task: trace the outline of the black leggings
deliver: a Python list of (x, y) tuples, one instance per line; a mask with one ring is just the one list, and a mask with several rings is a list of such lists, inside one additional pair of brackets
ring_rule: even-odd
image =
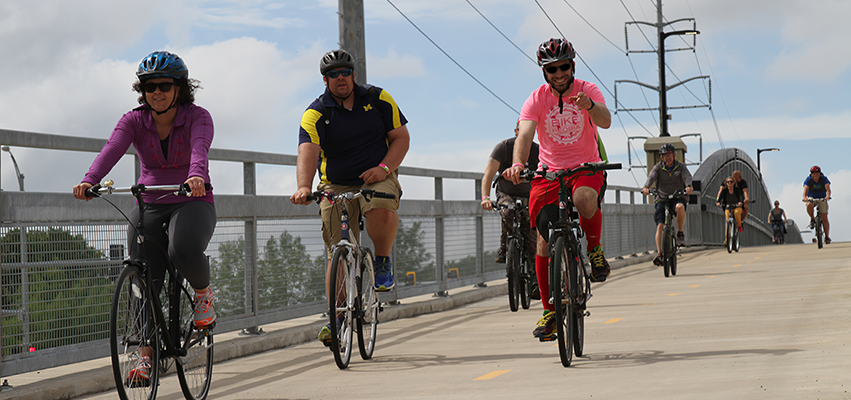
[[(159, 289), (163, 282), (168, 260), (163, 251), (167, 243), (168, 254), (176, 268), (187, 280), (194, 289), (202, 289), (209, 286), (210, 276), (209, 261), (204, 253), (212, 236), (216, 223), (216, 212), (214, 204), (203, 201), (189, 201), (175, 204), (155, 204), (148, 207), (145, 215), (146, 245), (146, 258), (155, 283), (155, 289)], [(136, 206), (130, 216), (131, 225), (128, 229), (128, 247), (132, 256), (136, 250), (135, 245), (135, 227), (139, 218), (139, 210)], [(162, 228), (168, 223), (168, 235)]]

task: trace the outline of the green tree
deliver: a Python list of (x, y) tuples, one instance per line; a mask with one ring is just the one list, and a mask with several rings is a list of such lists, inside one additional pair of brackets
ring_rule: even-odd
[(429, 262), (433, 257), (426, 249), (424, 244), (425, 236), (421, 226), (422, 222), (418, 221), (413, 223), (407, 228), (404, 223), (400, 223), (395, 242), (395, 267), (400, 281), (404, 282), (407, 273), (412, 271), (417, 273), (417, 281), (423, 281), (434, 280), (434, 262)]
[(239, 239), (222, 243), (218, 246), (219, 257), (210, 259), (210, 283), (216, 295), (216, 307), (217, 315), (221, 317), (243, 314), (251, 309), (246, 310), (246, 288), (245, 265), (245, 241), (241, 236)]
[(258, 260), (258, 280), (260, 303), (260, 309), (266, 309), (298, 304), (318, 299), (314, 287), (311, 283), (317, 275), (324, 276), (324, 266), (319, 268), (308, 253), (300, 238), (283, 231), (277, 239), (273, 236), (265, 243), (262, 259)]
[[(21, 230), (17, 228), (9, 230), (0, 240), (0, 260), (4, 265), (2, 276), (4, 311), (21, 310), (18, 315), (3, 317), (3, 343), (4, 355), (25, 351), (25, 347), (33, 346), (38, 350), (106, 338), (110, 302), (113, 286), (110, 265), (102, 252), (90, 246), (82, 235), (72, 235), (68, 230), (51, 227), (45, 230), (29, 229), (26, 234), (27, 264), (22, 264)], [(24, 330), (29, 331), (29, 337), (24, 336)], [(28, 299), (24, 305), (24, 293)]]

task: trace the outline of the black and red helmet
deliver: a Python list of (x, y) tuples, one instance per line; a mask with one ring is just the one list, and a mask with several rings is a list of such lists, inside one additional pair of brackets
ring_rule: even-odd
[(818, 165), (814, 165), (814, 166), (810, 168), (810, 173), (821, 172), (821, 170), (819, 166)]
[(575, 51), (571, 43), (562, 38), (553, 38), (541, 44), (537, 52), (537, 59), (538, 65), (542, 67), (553, 62), (564, 60), (573, 60), (575, 57)]

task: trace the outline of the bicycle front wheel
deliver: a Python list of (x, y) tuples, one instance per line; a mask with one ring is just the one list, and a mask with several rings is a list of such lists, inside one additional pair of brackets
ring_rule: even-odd
[(732, 253), (735, 244), (734, 241), (735, 240), (734, 235), (734, 229), (736, 229), (735, 223), (730, 219), (727, 220), (725, 236), (726, 234), (726, 245), (728, 253)]
[(669, 247), (671, 251), (669, 258), (669, 263), (671, 275), (676, 276), (677, 272), (677, 241), (672, 225), (669, 229), (670, 236), (668, 236), (669, 242)]
[(578, 244), (573, 244), (572, 249), (574, 254), (568, 262), (568, 273), (570, 276), (570, 285), (571, 301), (569, 305), (570, 315), (573, 319), (571, 326), (572, 341), (574, 353), (577, 357), (582, 357), (584, 350), (584, 320), (586, 307), (586, 303), (589, 298), (590, 288), (590, 283), (581, 262), (576, 255), (580, 254)]
[(348, 260), (349, 248), (339, 247), (333, 252), (329, 281), (330, 286), (329, 301), (329, 313), (331, 336), (331, 348), (338, 368), (343, 369), (347, 368), (351, 357), (353, 333), (352, 327), (354, 304), (356, 294), (350, 271), (351, 266)]
[(518, 311), (519, 298), (521, 289), (520, 284), (519, 268), (520, 260), (519, 261), (520, 253), (517, 247), (516, 239), (513, 238), (508, 240), (506, 247), (506, 265), (508, 281), (508, 293), (510, 310), (514, 312)]
[(359, 301), (355, 304), (359, 307), (358, 312), (357, 325), (358, 345), (361, 357), (365, 360), (371, 359), (374, 352), (377, 332), (378, 316), (380, 309), (380, 303), (378, 294), (375, 290), (374, 267), (374, 257), (369, 249), (363, 248), (363, 262), (358, 281), (358, 293)]
[[(534, 287), (533, 282), (534, 277), (530, 272), (530, 261), (525, 253), (525, 249), (518, 250), (521, 254), (520, 259), (519, 278), (521, 308), (525, 309), (529, 309), (531, 305), (531, 295)], [(531, 264), (532, 268), (534, 268), (534, 264)]]
[(664, 269), (664, 277), (670, 277), (671, 265), (670, 261), (671, 257), (671, 254), (674, 250), (671, 245), (671, 239), (672, 234), (670, 225), (665, 225), (663, 229), (662, 248), (663, 256), (662, 260)]
[(109, 339), (113, 373), (119, 398), (123, 400), (150, 400), (156, 397), (159, 375), (159, 351), (160, 347), (158, 327), (155, 320), (145, 278), (139, 266), (132, 263), (125, 263), (124, 268), (117, 279), (110, 310)]
[(567, 271), (571, 256), (567, 252), (564, 242), (564, 237), (560, 236), (556, 239), (550, 263), (550, 285), (555, 313), (557, 332), (557, 342), (560, 358), (564, 367), (569, 367), (572, 360), (572, 326), (573, 318), (569, 304), (569, 279)]
[(178, 287), (179, 292), (175, 301), (180, 301), (179, 330), (179, 336), (176, 345), (186, 352), (177, 364), (177, 373), (180, 385), (186, 399), (193, 400), (203, 400), (208, 396), (212, 378), (213, 356), (213, 329), (196, 329), (193, 316), (195, 307), (192, 288), (184, 280), (182, 289)]
[(816, 230), (817, 244), (819, 249), (823, 249), (824, 240), (822, 220), (820, 213), (819, 213), (816, 218), (816, 227), (815, 225)]

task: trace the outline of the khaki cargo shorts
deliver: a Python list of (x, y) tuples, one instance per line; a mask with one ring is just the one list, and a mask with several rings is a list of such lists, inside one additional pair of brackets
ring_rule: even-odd
[[(349, 241), (356, 244), (361, 230), (358, 223), (361, 213), (365, 213), (373, 209), (384, 209), (396, 212), (400, 203), (401, 187), (398, 181), (398, 172), (394, 171), (385, 180), (368, 185), (358, 186), (351, 186), (319, 183), (316, 190), (329, 191), (337, 194), (354, 191), (363, 188), (393, 194), (397, 197), (393, 199), (373, 198), (368, 202), (361, 196), (352, 202), (347, 202), (349, 226)], [(331, 205), (327, 199), (323, 199), (320, 205), (323, 239), (328, 250), (327, 255), (329, 259), (332, 255), (331, 250), (332, 246), (341, 240), (341, 227), (340, 223), (342, 203)]]

